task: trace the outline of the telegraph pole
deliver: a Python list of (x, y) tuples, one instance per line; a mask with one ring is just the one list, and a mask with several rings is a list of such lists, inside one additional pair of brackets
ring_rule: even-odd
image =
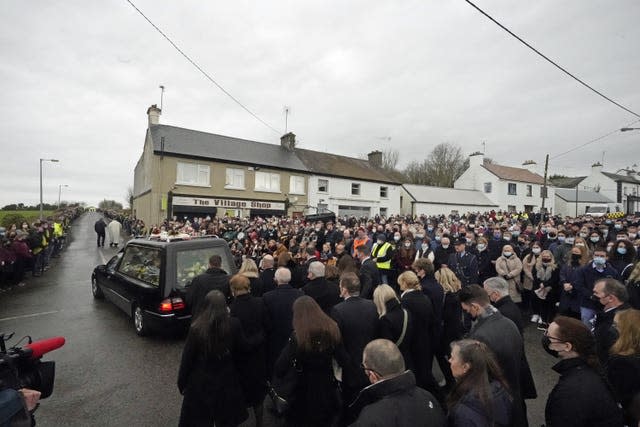
[(545, 208), (545, 200), (547, 196), (547, 176), (548, 172), (549, 154), (546, 155), (544, 174), (544, 181), (542, 191), (542, 201), (541, 212), (542, 214)]

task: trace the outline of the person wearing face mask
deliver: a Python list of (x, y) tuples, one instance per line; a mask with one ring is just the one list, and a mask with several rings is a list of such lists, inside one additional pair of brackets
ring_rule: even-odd
[(352, 250), (355, 257), (357, 249), (361, 246), (367, 246), (371, 250), (372, 245), (372, 241), (368, 236), (364, 227), (359, 227), (357, 231), (357, 236), (353, 241)]
[(492, 261), (496, 261), (500, 257), (502, 253), (502, 249), (504, 245), (508, 244), (508, 242), (502, 239), (502, 232), (499, 228), (495, 228), (492, 232), (491, 236), (492, 236), (488, 243), (488, 249), (490, 257)]
[(617, 332), (613, 327), (613, 322), (615, 314), (630, 307), (628, 303), (628, 294), (625, 286), (617, 280), (608, 278), (597, 281), (594, 286), (593, 295), (602, 307), (596, 316), (593, 325), (593, 332), (597, 346), (596, 350), (601, 363), (606, 365), (611, 347), (617, 338)]
[[(542, 252), (542, 247), (539, 241), (534, 241), (531, 246), (529, 253), (523, 257), (522, 262), (523, 266), (522, 285), (522, 299), (523, 301), (521, 305), (526, 314), (532, 310), (535, 297), (533, 293), (534, 286), (533, 284), (534, 280), (533, 269)], [(532, 313), (530, 321), (534, 323), (538, 323), (541, 320), (539, 314)]]
[(434, 252), (434, 265), (437, 271), (439, 269), (444, 265), (447, 265), (448, 260), (450, 255), (456, 252), (450, 243), (450, 238), (447, 236), (443, 236), (441, 240), (441, 244)]
[(551, 368), (561, 375), (548, 397), (545, 409), (546, 427), (587, 427), (624, 426), (622, 414), (603, 376), (601, 366), (596, 354), (595, 339), (586, 326), (576, 319), (558, 315), (550, 325), (542, 339), (542, 346), (550, 355), (562, 359)]
[(577, 291), (574, 287), (578, 270), (588, 262), (588, 253), (586, 248), (572, 247), (569, 258), (560, 269), (560, 298), (558, 310), (559, 314), (565, 316), (580, 319), (580, 297)]
[(425, 236), (422, 241), (416, 253), (415, 260), (417, 260), (420, 258), (426, 258), (433, 262), (435, 258), (435, 254), (431, 248), (429, 236)]
[(599, 248), (606, 247), (606, 243), (603, 240), (598, 231), (594, 231), (590, 233), (590, 234), (587, 241), (587, 244), (589, 248), (592, 252), (597, 248)]
[(381, 283), (385, 284), (389, 284), (389, 281), (392, 274), (392, 262), (395, 252), (394, 247), (386, 241), (386, 237), (384, 233), (378, 233), (376, 241), (373, 246), (371, 256), (379, 271)]
[(465, 238), (459, 238), (455, 243), (455, 253), (450, 255), (447, 265), (450, 269), (456, 273), (456, 275), (461, 282), (463, 287), (473, 284), (478, 282), (478, 264), (476, 256), (466, 251), (466, 245), (467, 243)]
[(633, 268), (636, 255), (636, 251), (632, 243), (627, 240), (619, 240), (614, 242), (611, 250), (609, 253), (609, 258), (612, 265), (620, 274), (620, 278), (622, 282), (626, 282)]
[(516, 325), (509, 319), (505, 317), (495, 308), (491, 305), (487, 292), (480, 286), (473, 284), (462, 289), (459, 293), (459, 297), (462, 309), (475, 320), (468, 337), (485, 343), (494, 353), (502, 370), (513, 399), (513, 413), (512, 426), (527, 426), (526, 409), (522, 395), (521, 383), (524, 355), (524, 342)]
[(478, 279), (480, 283), (484, 282), (488, 278), (495, 276), (496, 273), (494, 264), (491, 261), (490, 256), (488, 250), (487, 240), (483, 237), (478, 237), (476, 248), (477, 252), (476, 259), (477, 257), (479, 275), (478, 273)]
[(576, 280), (574, 286), (580, 296), (580, 305), (581, 319), (586, 326), (591, 327), (591, 323), (596, 314), (598, 306), (592, 298), (593, 288), (596, 282), (602, 279), (609, 278), (613, 278), (617, 280), (619, 276), (618, 272), (607, 261), (607, 255), (606, 250), (602, 248), (598, 248), (594, 253), (592, 260), (581, 268), (576, 275)]
[(497, 275), (504, 278), (509, 284), (509, 294), (515, 303), (522, 303), (521, 290), (521, 278), (520, 278), (523, 267), (521, 260), (516, 256), (511, 245), (505, 245), (502, 250), (502, 254), (496, 261), (495, 267)]
[(557, 294), (559, 290), (559, 276), (560, 270), (556, 264), (552, 254), (549, 250), (544, 250), (533, 267), (532, 273), (534, 278), (533, 283), (534, 294), (535, 296), (532, 301), (532, 306), (534, 313), (539, 318), (538, 322), (540, 330), (544, 330), (553, 317), (553, 313), (557, 299)]
[(411, 266), (416, 256), (416, 250), (414, 246), (413, 242), (408, 236), (400, 243), (395, 253), (394, 258), (393, 264), (395, 268), (398, 275), (406, 271), (411, 271)]
[(573, 245), (573, 240), (569, 243), (569, 238), (573, 237), (572, 233), (562, 230), (558, 232), (558, 239), (557, 243), (553, 249), (551, 249), (555, 259), (557, 265), (561, 265), (566, 262), (570, 252)]

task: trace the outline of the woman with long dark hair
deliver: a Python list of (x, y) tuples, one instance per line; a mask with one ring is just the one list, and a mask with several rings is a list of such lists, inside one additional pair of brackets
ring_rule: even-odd
[(239, 320), (230, 316), (225, 297), (222, 292), (216, 290), (209, 292), (202, 303), (202, 309), (191, 325), (182, 356), (178, 378), (178, 386), (180, 393), (184, 395), (179, 423), (179, 427), (198, 426), (237, 426), (247, 419), (248, 415), (244, 398), (233, 356), (240, 351), (248, 352), (264, 341), (264, 336), (257, 336), (249, 340), (245, 338)]
[(623, 425), (622, 414), (603, 375), (596, 351), (595, 339), (588, 328), (580, 320), (559, 315), (549, 326), (542, 340), (543, 348), (550, 354), (561, 359), (552, 369), (560, 374), (558, 382), (549, 395), (546, 403), (545, 416), (547, 427), (562, 427), (583, 426), (598, 427)]
[(340, 404), (338, 386), (334, 373), (333, 358), (345, 369), (347, 357), (341, 342), (341, 335), (337, 324), (327, 315), (322, 310), (313, 298), (304, 295), (295, 300), (293, 307), (293, 332), (288, 344), (283, 350), (275, 365), (274, 376), (284, 378), (289, 370), (293, 368), (298, 372), (287, 418), (288, 425), (312, 427), (331, 426), (336, 422), (340, 412)]
[(474, 340), (465, 339), (453, 342), (451, 348), (450, 367), (456, 382), (447, 400), (449, 411), (449, 427), (465, 427), (469, 426), (482, 427), (505, 427), (510, 425), (512, 417), (512, 400), (502, 373), (493, 353), (484, 343)]

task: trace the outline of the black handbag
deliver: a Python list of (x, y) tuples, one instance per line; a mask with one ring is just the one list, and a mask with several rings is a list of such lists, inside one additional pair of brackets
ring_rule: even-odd
[(277, 415), (281, 416), (287, 413), (292, 403), (302, 370), (298, 363), (296, 358), (292, 357), (287, 371), (281, 376), (274, 376), (271, 382), (267, 382), (267, 390), (273, 404), (273, 410)]

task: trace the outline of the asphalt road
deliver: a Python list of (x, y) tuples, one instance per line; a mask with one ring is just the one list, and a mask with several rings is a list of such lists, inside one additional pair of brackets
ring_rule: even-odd
[[(141, 338), (135, 334), (131, 319), (107, 301), (94, 301), (90, 289), (90, 276), (94, 267), (109, 260), (118, 250), (107, 247), (97, 249), (93, 224), (100, 217), (95, 212), (83, 216), (73, 223), (71, 240), (60, 258), (53, 259), (49, 270), (40, 278), (27, 277), (27, 286), (0, 294), (0, 332), (15, 332), (17, 337), (28, 335), (38, 339), (61, 335), (67, 339), (65, 346), (45, 356), (45, 360), (56, 360), (56, 381), (53, 395), (42, 402), (36, 414), (38, 426), (174, 426), (178, 424), (181, 401), (176, 385), (178, 369), (184, 338), (167, 336)], [(550, 368), (555, 361), (543, 351), (540, 344), (541, 332), (530, 326), (525, 332), (527, 354), (537, 384), (539, 399), (527, 401), (530, 426), (540, 426), (544, 421), (544, 407), (547, 396), (558, 377)], [(276, 421), (267, 418), (266, 426), (277, 425)], [(244, 425), (252, 426), (253, 422), (250, 418)]]

